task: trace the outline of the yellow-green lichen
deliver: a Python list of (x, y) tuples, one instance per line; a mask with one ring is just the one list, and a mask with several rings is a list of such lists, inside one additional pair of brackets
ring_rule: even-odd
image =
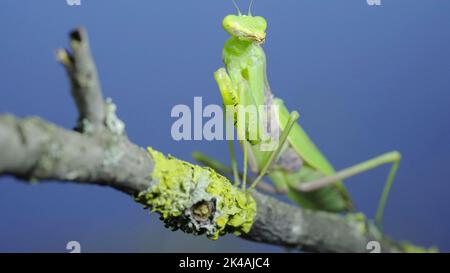
[(155, 182), (147, 190), (140, 193), (136, 198), (138, 202), (142, 203), (152, 211), (160, 214), (163, 221), (169, 227), (198, 235), (205, 233), (210, 239), (216, 239), (221, 235), (232, 232), (237, 235), (248, 232), (251, 228), (256, 211), (256, 203), (251, 195), (236, 188), (224, 177), (218, 174), (214, 170), (194, 165), (170, 156), (165, 156), (149, 147), (148, 151), (154, 163), (154, 169), (151, 175)]

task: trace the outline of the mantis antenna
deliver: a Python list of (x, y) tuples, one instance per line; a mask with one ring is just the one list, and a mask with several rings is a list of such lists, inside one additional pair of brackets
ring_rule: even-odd
[(253, 15), (251, 13), (252, 6), (253, 4), (253, 0), (250, 0), (250, 2), (248, 10), (248, 16), (249, 16)]
[(238, 15), (241, 16), (242, 14), (235, 0), (232, 0), (233, 4), (237, 10), (238, 11)]

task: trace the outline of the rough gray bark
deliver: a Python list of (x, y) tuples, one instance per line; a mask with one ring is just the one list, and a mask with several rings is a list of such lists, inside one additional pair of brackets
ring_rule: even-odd
[[(109, 186), (133, 196), (148, 188), (152, 182), (151, 174), (154, 164), (146, 151), (129, 141), (124, 134), (123, 125), (114, 113), (114, 108), (110, 102), (104, 101), (94, 63), (91, 58), (86, 32), (82, 28), (72, 32), (70, 36), (73, 53), (63, 50), (57, 52), (58, 59), (66, 69), (72, 84), (72, 93), (78, 106), (80, 117), (78, 126), (79, 132), (67, 130), (35, 117), (21, 119), (7, 114), (0, 115), (0, 175), (11, 175), (23, 180), (49, 180)], [(380, 242), (383, 251), (394, 252), (405, 250), (402, 245), (387, 240), (372, 225), (366, 225), (356, 218), (321, 212), (315, 212), (292, 206), (255, 191), (253, 195), (257, 202), (257, 215), (250, 232), (242, 237), (250, 240), (288, 247), (299, 248), (315, 252), (367, 252), (366, 248), (367, 242), (375, 239)]]
[(75, 131), (69, 131), (35, 117), (20, 119), (8, 114), (0, 115), (0, 174), (10, 174), (25, 180), (45, 180), (72, 181), (91, 184), (107, 185), (133, 195), (149, 187), (149, 179), (153, 166), (152, 162), (146, 151), (131, 143), (125, 138), (105, 133), (93, 135), (82, 134)]
[(72, 94), (79, 112), (79, 117), (76, 129), (82, 132), (90, 131), (92, 132), (102, 128), (105, 117), (104, 101), (101, 89), (100, 82), (98, 78), (96, 66), (91, 55), (89, 40), (85, 29), (78, 29), (70, 33), (70, 45), (72, 53), (65, 49), (59, 49), (57, 52), (57, 59), (62, 63), (65, 68), (71, 83)]
[(336, 214), (307, 210), (292, 206), (260, 193), (256, 192), (252, 194), (258, 202), (257, 213), (253, 228), (248, 234), (244, 235), (244, 237), (254, 241), (258, 241), (287, 247), (300, 248), (307, 251), (318, 252), (370, 252), (367, 248), (368, 242), (372, 241), (376, 241), (380, 242), (381, 252), (401, 252), (401, 246), (383, 238), (373, 225)]

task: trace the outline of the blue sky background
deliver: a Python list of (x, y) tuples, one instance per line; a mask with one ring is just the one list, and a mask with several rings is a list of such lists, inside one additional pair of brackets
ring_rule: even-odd
[[(268, 56), (269, 77), (274, 93), (285, 100), (287, 106), (300, 112), (302, 125), (334, 165), (339, 169), (393, 149), (401, 150), (403, 157), (385, 214), (385, 232), (397, 239), (410, 241), (425, 246), (436, 245), (444, 251), (450, 251), (450, 126), (450, 0), (383, 0), (380, 7), (369, 7), (364, 0), (288, 0), (280, 1), (254, 0), (254, 14), (265, 16), (269, 23), (267, 41), (264, 46)], [(64, 70), (55, 62), (53, 54), (56, 48), (67, 45), (67, 32), (77, 26), (85, 26), (90, 34), (91, 46), (100, 74), (105, 95), (113, 98), (118, 106), (118, 114), (126, 123), (129, 137), (141, 146), (149, 145), (189, 161), (192, 150), (201, 150), (227, 163), (228, 155), (226, 142), (189, 141), (173, 142), (169, 129), (174, 119), (170, 117), (171, 108), (177, 104), (193, 105), (193, 96), (202, 96), (204, 104), (221, 104), (221, 98), (212, 76), (213, 71), (221, 66), (221, 49), (227, 37), (221, 26), (222, 17), (235, 11), (229, 0), (158, 1), (83, 1), (80, 7), (69, 7), (65, 1), (2, 0), (0, 6), (0, 112), (10, 112), (20, 116), (38, 115), (67, 128), (72, 128), (77, 117)], [(156, 215), (151, 215), (122, 193), (107, 188), (53, 183), (30, 186), (8, 177), (0, 177), (0, 251), (65, 252), (66, 242), (73, 240), (80, 241), (83, 251), (143, 252), (204, 251), (208, 252), (285, 251), (281, 248), (253, 243), (229, 235), (216, 242), (166, 230)], [(358, 208), (373, 217), (388, 168), (383, 167), (350, 179), (346, 183)], [(238, 1), (244, 10), (248, 2)]]

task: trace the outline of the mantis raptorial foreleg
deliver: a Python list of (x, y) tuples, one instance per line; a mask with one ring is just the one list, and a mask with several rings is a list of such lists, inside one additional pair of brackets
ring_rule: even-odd
[[(214, 75), (217, 82), (220, 90), (224, 97), (224, 106), (231, 105), (237, 105), (239, 102), (238, 94), (236, 88), (233, 83), (225, 68), (220, 68)], [(234, 151), (234, 147), (233, 140), (228, 140), (229, 149), (230, 153), (231, 161), (231, 166), (234, 178), (234, 183), (236, 186), (240, 184), (239, 174), (237, 166), (237, 163)], [(226, 113), (226, 106), (225, 111), (226, 120), (227, 124), (231, 121), (234, 123), (234, 113)], [(228, 116), (231, 114), (232, 116)]]
[[(259, 174), (250, 187), (250, 189), (253, 189), (266, 173), (270, 166), (280, 153), (284, 144), (287, 140), (287, 138), (293, 126), (297, 121), (299, 117), (299, 112), (293, 111), (289, 117), (289, 119), (279, 141), (276, 149), (270, 153), (268, 158), (261, 169)], [(215, 77), (221, 92), (224, 96), (224, 104), (229, 105), (237, 106), (238, 103), (236, 95), (238, 93), (233, 85), (230, 77), (225, 69), (220, 69), (215, 73)], [(248, 171), (249, 153), (248, 144), (245, 138), (245, 133), (239, 137), (244, 139), (240, 141), (243, 150), (244, 156), (243, 168), (242, 189), (246, 189), (246, 184)], [(239, 178), (236, 160), (234, 152), (234, 146), (232, 141), (229, 141), (229, 145), (231, 160), (231, 166), (235, 180), (235, 184), (239, 184)], [(241, 130), (238, 129), (238, 135)]]
[(398, 168), (401, 157), (400, 153), (396, 151), (386, 153), (376, 157), (341, 170), (332, 175), (322, 177), (316, 180), (305, 182), (307, 183), (299, 183), (293, 187), (300, 192), (309, 192), (317, 190), (358, 174), (375, 168), (384, 164), (392, 163), (392, 165), (381, 196), (375, 219), (377, 225), (381, 225), (381, 222), (386, 202)]

